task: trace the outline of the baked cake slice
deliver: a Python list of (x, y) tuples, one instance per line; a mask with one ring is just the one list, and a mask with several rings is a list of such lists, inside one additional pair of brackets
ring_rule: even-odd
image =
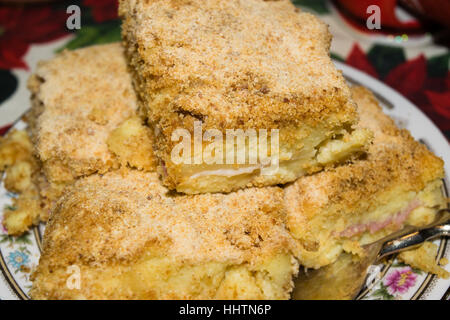
[(192, 196), (171, 194), (160, 182), (156, 173), (147, 173), (135, 170), (125, 169), (101, 175), (96, 174), (76, 181), (65, 195), (59, 199), (46, 228), (43, 250), (38, 267), (32, 276), (33, 284), (30, 294), (35, 299), (289, 299), (293, 284), (292, 278), (298, 270), (298, 266), (290, 251), (290, 237), (283, 225), (284, 214), (283, 191), (277, 187), (247, 189), (228, 194), (207, 194)]
[[(340, 71), (335, 68), (329, 56), (331, 36), (326, 25), (310, 14), (298, 11), (288, 0), (273, 1), (253, 0), (127, 1), (120, 1), (119, 12), (123, 19), (122, 35), (126, 48), (126, 54), (143, 114), (156, 133), (155, 152), (159, 160), (159, 171), (163, 178), (163, 182), (169, 189), (190, 194), (209, 192), (226, 192), (250, 186), (264, 186), (290, 182), (303, 175), (319, 171), (327, 165), (342, 161), (363, 150), (371, 135), (367, 131), (354, 128), (357, 121), (357, 112), (348, 87)], [(186, 143), (187, 148), (179, 150), (180, 143)], [(234, 139), (233, 134), (238, 134), (243, 140)]]
[[(28, 132), (12, 133), (0, 143), (0, 171), (7, 167), (5, 180), (11, 181), (6, 186), (10, 191), (22, 193), (14, 202), (14, 210), (6, 210), (4, 224), (10, 234), (18, 235), (40, 220), (47, 220), (51, 204), (62, 194), (65, 187), (80, 177), (96, 173), (103, 173), (123, 166), (127, 166), (148, 171), (155, 171), (156, 162), (153, 155), (152, 138), (153, 133), (136, 114), (137, 104), (121, 45), (116, 43), (69, 51), (64, 51), (51, 60), (39, 63), (36, 72), (30, 77), (28, 85), (31, 92), (32, 107), (25, 119), (28, 123)], [(27, 182), (28, 190), (17, 190), (13, 185), (19, 183), (19, 179)], [(19, 158), (13, 159), (12, 154)]]
[(297, 240), (296, 255), (302, 265), (311, 268), (318, 268), (333, 262), (344, 251), (356, 254), (360, 253), (360, 246), (374, 241), (408, 224), (421, 226), (432, 222), (438, 209), (446, 206), (446, 201), (441, 190), (444, 173), (442, 160), (436, 156), (423, 145), (413, 139), (408, 131), (397, 128), (392, 119), (385, 115), (372, 93), (363, 87), (354, 87), (352, 92), (360, 114), (360, 127), (374, 131), (374, 140), (365, 159), (299, 179), (285, 189), (285, 200), (287, 211), (287, 227), (292, 235)]
[(29, 88), (31, 92), (32, 110), (28, 118), (37, 156), (42, 163), (44, 172), (48, 180), (58, 182), (71, 181), (78, 177), (98, 172), (105, 172), (118, 166), (119, 161), (108, 148), (107, 140), (111, 132), (126, 120), (136, 114), (137, 104), (120, 43), (102, 45), (71, 51), (65, 51), (48, 61), (39, 63), (36, 71), (29, 80)]

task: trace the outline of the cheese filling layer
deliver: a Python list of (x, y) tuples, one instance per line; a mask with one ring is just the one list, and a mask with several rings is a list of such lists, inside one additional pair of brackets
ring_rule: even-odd
[[(178, 170), (181, 181), (177, 187), (177, 191), (189, 194), (208, 192), (227, 192), (246, 187), (250, 184), (258, 186), (291, 182), (304, 175), (319, 171), (324, 167), (330, 164), (344, 161), (353, 155), (363, 151), (371, 137), (371, 133), (363, 128), (334, 138), (327, 138), (323, 141), (315, 138), (295, 151), (291, 147), (281, 144), (279, 151), (270, 157), (277, 156), (278, 163), (271, 162), (267, 167), (260, 164), (219, 164), (181, 165)], [(163, 167), (163, 175), (168, 173)], [(249, 154), (248, 150), (243, 154)]]

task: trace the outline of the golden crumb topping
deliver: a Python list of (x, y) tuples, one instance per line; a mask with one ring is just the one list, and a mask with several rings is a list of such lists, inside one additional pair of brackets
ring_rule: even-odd
[(26, 131), (12, 129), (5, 137), (0, 137), (0, 177), (3, 170), (4, 171), (3, 178), (4, 185), (7, 190), (19, 194), (12, 199), (12, 204), (5, 207), (3, 211), (3, 226), (6, 228), (9, 235), (17, 236), (27, 231), (30, 226), (38, 223), (42, 212), (40, 197), (36, 186), (34, 180), (39, 170), (38, 164), (32, 154), (32, 144)]
[(193, 120), (202, 120), (205, 128), (273, 128), (282, 125), (314, 125), (325, 122), (330, 128), (343, 123), (354, 123), (356, 119), (355, 107), (351, 99), (349, 90), (341, 74), (334, 66), (329, 56), (331, 36), (326, 25), (312, 15), (295, 8), (288, 0), (273, 1), (253, 0), (213, 0), (139, 1), (121, 1), (119, 11), (124, 20), (122, 37), (127, 45), (126, 53), (136, 82), (135, 87), (152, 122), (157, 123), (168, 137), (173, 128), (179, 127), (190, 128)]
[(0, 172), (20, 161), (27, 161), (31, 157), (32, 149), (32, 144), (26, 132), (25, 131), (12, 129), (6, 136), (0, 138)]
[(374, 133), (374, 139), (365, 159), (360, 160), (310, 176), (301, 178), (286, 189), (286, 199), (295, 217), (300, 220), (316, 215), (321, 210), (333, 208), (335, 212), (350, 212), (356, 210), (367, 210), (377, 204), (378, 194), (391, 188), (395, 185), (400, 185), (407, 191), (417, 192), (423, 189), (425, 185), (443, 176), (443, 161), (427, 150), (425, 146), (413, 139), (407, 130), (398, 129), (392, 119), (385, 115), (371, 92), (361, 86), (352, 88), (353, 97), (357, 104), (360, 117), (359, 127), (371, 129)]
[(78, 180), (73, 186), (58, 202), (48, 223), (44, 240), (44, 249), (41, 261), (50, 268), (72, 264), (108, 264), (117, 262), (126, 263), (142, 258), (142, 254), (167, 257), (188, 263), (209, 262), (254, 263), (269, 256), (289, 250), (289, 237), (283, 226), (284, 211), (282, 201), (282, 190), (277, 187), (260, 189), (256, 188), (244, 190), (229, 194), (208, 194), (193, 196), (185, 196), (172, 194), (159, 183), (156, 173), (145, 173), (135, 170), (125, 169), (101, 175), (94, 175)]
[(431, 242), (427, 241), (423, 245), (416, 249), (405, 251), (400, 253), (397, 258), (401, 261), (411, 266), (411, 267), (419, 269), (428, 273), (436, 274), (440, 278), (449, 279), (450, 273), (439, 265), (446, 265), (447, 262), (446, 259), (441, 259), (440, 261), (436, 261), (436, 257), (439, 249), (437, 245)]
[(316, 268), (333, 262), (342, 250), (355, 253), (355, 247), (377, 239), (401, 226), (407, 218), (419, 225), (429, 223), (437, 209), (443, 205), (443, 199), (439, 188), (441, 179), (444, 175), (443, 162), (423, 145), (412, 138), (408, 131), (397, 128), (392, 119), (385, 115), (371, 92), (361, 87), (354, 87), (352, 91), (360, 116), (359, 128), (367, 128), (373, 131), (374, 139), (365, 157), (335, 168), (329, 168), (322, 172), (301, 178), (285, 188), (285, 202), (287, 210), (286, 226), (296, 240), (297, 256), (304, 265)]
[(111, 131), (122, 122), (134, 114), (137, 107), (136, 100), (120, 44), (116, 44), (96, 46), (72, 51), (65, 51), (49, 61), (39, 63), (36, 71), (29, 80), (29, 88), (32, 93), (33, 109), (29, 117), (31, 130), (37, 154), (42, 161), (48, 178), (57, 181), (66, 180), (114, 166), (114, 157), (108, 150), (106, 141)]

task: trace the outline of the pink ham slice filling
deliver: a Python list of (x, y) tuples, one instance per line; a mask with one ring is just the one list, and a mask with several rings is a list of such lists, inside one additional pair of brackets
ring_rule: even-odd
[(351, 226), (347, 228), (343, 231), (339, 233), (339, 237), (349, 238), (362, 233), (368, 231), (372, 234), (391, 225), (398, 229), (399, 229), (409, 216), (413, 210), (420, 206), (420, 202), (415, 199), (406, 207), (395, 215), (391, 216), (387, 219), (382, 221), (376, 221), (365, 223), (356, 224)]

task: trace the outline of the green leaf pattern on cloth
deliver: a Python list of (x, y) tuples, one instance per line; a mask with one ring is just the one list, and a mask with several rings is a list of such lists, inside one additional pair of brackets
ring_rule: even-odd
[(375, 68), (379, 76), (383, 78), (393, 69), (397, 66), (405, 62), (406, 60), (403, 48), (381, 45), (374, 45), (367, 54), (367, 56), (371, 63)]
[(304, 7), (310, 9), (316, 13), (321, 14), (329, 13), (329, 11), (326, 2), (328, 1), (326, 0), (293, 0), (292, 2), (296, 5)]
[(429, 76), (434, 77), (445, 77), (447, 74), (449, 68), (450, 54), (450, 53), (446, 53), (446, 54), (436, 56), (429, 59), (428, 58), (427, 65), (427, 71)]
[[(72, 50), (93, 45), (110, 43), (120, 41), (121, 39), (120, 34), (121, 30), (120, 25), (120, 20), (116, 17), (112, 16), (111, 13), (104, 12), (106, 7), (109, 11), (113, 10), (111, 4), (112, 0), (94, 2), (92, 1), (86, 0), (81, 3), (81, 29), (74, 32), (74, 38), (61, 48), (58, 49), (57, 52), (67, 49)], [(106, 16), (101, 19), (102, 13), (106, 15)]]
[(87, 26), (83, 27), (76, 33), (75, 38), (70, 41), (63, 47), (58, 50), (59, 51), (66, 49), (72, 50), (97, 44), (103, 44), (115, 42), (120, 41), (120, 24), (117, 20), (112, 22), (104, 23), (103, 24)]

